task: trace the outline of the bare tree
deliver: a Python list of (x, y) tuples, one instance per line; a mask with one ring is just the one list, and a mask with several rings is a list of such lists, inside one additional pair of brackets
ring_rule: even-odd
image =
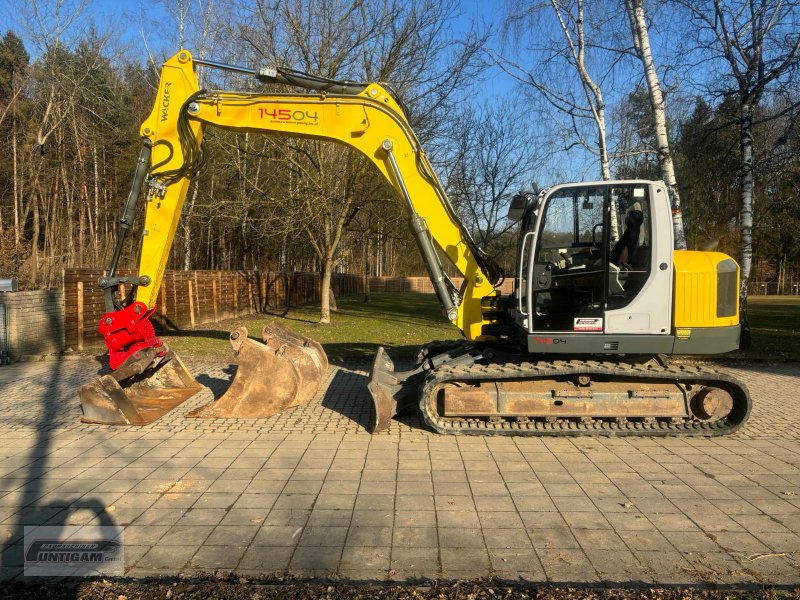
[(680, 198), (671, 151), (670, 150), (664, 96), (654, 62), (650, 44), (648, 27), (644, 7), (644, 0), (625, 0), (625, 8), (628, 16), (635, 52), (642, 64), (649, 94), (652, 111), (657, 152), (662, 175), (666, 185), (672, 205), (674, 240), (675, 248), (686, 249)]
[(530, 121), (518, 117), (526, 111), (521, 101), (506, 101), (486, 103), (480, 109), (466, 108), (458, 120), (453, 145), (458, 151), (447, 177), (447, 191), (457, 208), (472, 231), (473, 237), (490, 255), (495, 256), (506, 249), (500, 242), (516, 224), (506, 218), (508, 203), (513, 193), (531, 185), (535, 171), (542, 165), (541, 147), (531, 142), (533, 138)]
[[(508, 17), (505, 24), (506, 36), (510, 33), (537, 40), (527, 48), (528, 53), (542, 59), (533, 67), (529, 68), (522, 65), (521, 60), (495, 54), (493, 58), (504, 71), (523, 84), (532, 88), (554, 108), (568, 117), (576, 143), (598, 156), (601, 178), (608, 181), (611, 177), (606, 124), (606, 103), (599, 80), (590, 71), (584, 0), (549, 0), (548, 4), (526, 3)], [(562, 41), (551, 46), (546, 45), (548, 37), (542, 30), (547, 30), (547, 13), (552, 12)], [(587, 120), (591, 121), (596, 137), (595, 141), (586, 141), (579, 124)], [(577, 87), (573, 87), (573, 79), (564, 76), (565, 68), (577, 76)], [(538, 40), (544, 41), (544, 46)]]
[(741, 169), (740, 174), (741, 286), (740, 297), (742, 316), (746, 322), (747, 287), (752, 267), (753, 249), (754, 162), (753, 139), (754, 115), (764, 96), (773, 89), (788, 86), (796, 79), (800, 52), (800, 7), (796, 1), (778, 0), (690, 0), (677, 0), (689, 13), (694, 29), (694, 44), (702, 59), (709, 62), (719, 75), (708, 85), (714, 93), (737, 99)]
[[(247, 20), (238, 32), (256, 59), (293, 66), (325, 77), (388, 81), (409, 109), (411, 121), (424, 143), (436, 134), (445, 109), (473, 81), (482, 40), (470, 35), (466, 41), (457, 40), (447, 27), (457, 14), (450, 3), (440, 0), (424, 0), (413, 3), (396, 0), (364, 2), (360, 0), (288, 0), (278, 3), (259, 0), (241, 5)], [(321, 323), (330, 323), (330, 282), (333, 271), (341, 257), (337, 254), (344, 230), (362, 204), (373, 198), (387, 198), (385, 185), (376, 197), (362, 192), (376, 187), (371, 183), (380, 177), (371, 165), (338, 145), (310, 140), (282, 140), (273, 144), (298, 181), (293, 184), (302, 194), (286, 193), (284, 215), (288, 228), (296, 229), (300, 224), (321, 266)]]

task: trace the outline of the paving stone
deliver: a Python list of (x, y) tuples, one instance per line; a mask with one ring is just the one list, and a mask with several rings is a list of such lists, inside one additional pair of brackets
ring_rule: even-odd
[(392, 510), (354, 510), (352, 518), (352, 526), (372, 526), (381, 527), (379, 526), (391, 527), (394, 520), (394, 514)]
[(159, 545), (168, 546), (173, 546), (192, 545), (199, 546), (204, 542), (214, 528), (206, 525), (173, 525), (159, 540)]
[[(235, 568), (238, 573), (256, 576), (289, 569), (293, 574), (369, 580), (495, 575), (502, 580), (668, 584), (706, 583), (798, 585), (800, 576), (800, 405), (794, 401), (798, 366), (720, 367), (746, 380), (755, 400), (751, 421), (735, 435), (722, 438), (647, 439), (643, 438), (495, 438), (438, 436), (422, 428), (418, 415), (391, 422), (389, 432), (372, 438), (362, 428), (372, 404), (364, 387), (368, 361), (331, 367), (328, 393), (259, 423), (184, 419), (186, 412), (212, 399), (206, 390), (149, 427), (132, 429), (94, 427), (79, 423), (79, 407), (67, 386), (49, 387), (40, 381), (48, 365), (25, 362), (2, 369), (0, 376), (27, 386), (28, 394), (13, 401), (0, 420), (0, 533), (20, 539), (22, 523), (98, 523), (105, 519), (125, 526), (129, 576), (174, 574), (186, 569)], [(60, 407), (48, 422), (46, 445), (32, 421), (14, 424), (14, 414), (35, 414), (44, 399)], [(63, 364), (76, 384), (96, 376), (95, 363), (78, 360)], [(221, 366), (190, 357), (189, 369), (229, 378)], [(5, 565), (0, 577), (12, 576), (19, 567)]]
[(625, 550), (619, 550), (612, 552), (591, 548), (583, 548), (590, 562), (604, 583), (613, 587), (630, 586), (630, 582), (644, 583), (651, 584), (651, 579), (633, 553)]
[(339, 571), (352, 579), (363, 580), (374, 580), (374, 575), (376, 571), (385, 575), (390, 567), (391, 547), (360, 547), (346, 546), (342, 553), (339, 567)]
[(395, 511), (408, 511), (412, 510), (421, 511), (433, 511), (435, 507), (434, 495), (403, 494), (395, 497)]
[(401, 574), (401, 578), (407, 578), (412, 579), (429, 574), (437, 575), (440, 571), (439, 554), (438, 548), (416, 547), (393, 547), (391, 557), (391, 569)]
[(333, 547), (329, 546), (311, 546), (309, 547), (298, 547), (293, 555), (289, 566), (290, 570), (296, 570), (303, 573), (312, 573), (321, 574), (336, 572), (342, 553), (342, 546)]
[(462, 528), (454, 528), (440, 527), (438, 530), (440, 547), (445, 548), (484, 548), (485, 545), (482, 531), (480, 529)]
[(353, 547), (390, 547), (392, 544), (392, 528), (390, 527), (356, 525), (349, 528), (346, 538), (346, 545)]
[(192, 545), (159, 545), (153, 547), (141, 558), (136, 563), (136, 568), (150, 569), (169, 572), (182, 569), (197, 551), (200, 546)]
[(483, 531), (486, 547), (490, 549), (517, 549), (532, 548), (531, 542), (527, 534), (523, 528), (516, 529), (484, 529)]
[(252, 545), (261, 546), (296, 546), (299, 541), (305, 527), (264, 525), (259, 529), (252, 542)]
[(537, 553), (549, 582), (566, 582), (573, 583), (598, 582), (600, 578), (596, 570), (582, 550), (563, 549), (537, 549)]
[(393, 531), (392, 544), (393, 549), (398, 547), (409, 548), (413, 547), (420, 548), (434, 548), (438, 546), (438, 535), (436, 527), (398, 527), (396, 526)]
[(290, 560), (295, 548), (292, 546), (287, 547), (281, 546), (273, 546), (251, 545), (245, 552), (240, 561), (238, 567), (240, 571), (263, 575), (278, 572), (283, 572), (288, 568)]
[(218, 525), (211, 533), (204, 543), (205, 546), (242, 546), (246, 548), (250, 543), (258, 531), (258, 527), (251, 525)]
[(441, 567), (443, 573), (452, 577), (454, 572), (469, 572), (474, 573), (487, 572), (490, 566), (488, 554), (486, 548), (467, 548), (459, 547), (457, 548), (445, 547), (440, 548)]
[(578, 549), (579, 545), (569, 528), (565, 527), (548, 529), (537, 529), (528, 531), (530, 539), (534, 548), (539, 549)]
[(189, 567), (206, 571), (220, 569), (227, 570), (236, 568), (246, 550), (246, 546), (219, 545), (203, 545), (192, 558)]
[[(436, 512), (432, 510), (423, 511), (411, 510), (396, 510), (394, 514), (394, 527), (435, 527), (437, 523), (436, 516)], [(471, 527), (476, 525), (467, 525)]]
[(178, 525), (217, 525), (222, 519), (226, 513), (225, 509), (189, 508), (176, 523)]

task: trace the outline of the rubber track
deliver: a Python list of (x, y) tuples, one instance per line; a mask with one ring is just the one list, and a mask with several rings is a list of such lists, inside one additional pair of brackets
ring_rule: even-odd
[[(438, 432), (449, 434), (546, 436), (715, 436), (733, 433), (745, 423), (751, 411), (751, 397), (745, 384), (733, 377), (701, 366), (691, 365), (660, 366), (584, 360), (550, 362), (454, 366), (444, 365), (427, 376), (420, 389), (420, 407), (427, 424)], [(634, 383), (650, 381), (723, 387), (730, 392), (734, 400), (733, 410), (725, 420), (712, 423), (694, 421), (687, 417), (682, 423), (656, 419), (650, 423), (639, 420), (620, 423), (615, 420), (597, 418), (591, 421), (563, 420), (552, 423), (538, 420), (523, 422), (508, 419), (492, 422), (485, 420), (442, 417), (431, 413), (429, 399), (436, 386), (449, 382), (467, 382), (546, 379), (579, 375), (610, 377), (620, 383)]]

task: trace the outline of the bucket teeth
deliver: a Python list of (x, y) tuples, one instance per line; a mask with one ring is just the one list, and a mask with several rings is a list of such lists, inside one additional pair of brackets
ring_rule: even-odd
[(321, 345), (278, 324), (269, 324), (262, 331), (263, 344), (250, 339), (246, 328), (240, 327), (231, 333), (230, 339), (238, 364), (236, 373), (230, 387), (223, 396), (209, 404), (191, 412), (186, 416), (200, 418), (237, 418), (250, 419), (270, 417), (287, 408), (303, 404), (313, 397), (327, 372), (328, 360)]
[(154, 349), (148, 348), (140, 352), (135, 358), (136, 363), (149, 366), (137, 374), (130, 377), (128, 370), (121, 368), (109, 375), (105, 375), (94, 381), (81, 387), (79, 394), (83, 411), (82, 422), (116, 425), (145, 425), (156, 420), (189, 398), (202, 389), (177, 356), (169, 350), (163, 358), (157, 358)]

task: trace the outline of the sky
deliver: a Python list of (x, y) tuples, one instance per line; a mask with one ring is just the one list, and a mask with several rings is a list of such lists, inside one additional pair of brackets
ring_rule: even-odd
[[(10, 28), (22, 36), (29, 53), (34, 57), (39, 53), (27, 26), (34, 22), (34, 27), (52, 30), (61, 22), (67, 22), (80, 6), (84, 7), (80, 17), (71, 22), (69, 31), (81, 35), (93, 21), (101, 31), (113, 30), (116, 44), (130, 58), (144, 62), (150, 56), (158, 63), (178, 50), (177, 26), (164, 1), (148, 0), (0, 0), (0, 32)], [(558, 181), (596, 179), (598, 172), (597, 161), (579, 148), (574, 148), (568, 152), (562, 153), (543, 167), (541, 173), (532, 173), (531, 178), (544, 185)], [(460, 7), (463, 15), (453, 23), (453, 32), (467, 31), (473, 18), (496, 31), (499, 30), (507, 0), (462, 0)], [(520, 93), (514, 80), (498, 68), (486, 70), (485, 79), (474, 93), (478, 102), (490, 103), (494, 100)], [(534, 122), (542, 117), (532, 111), (527, 116), (534, 132), (545, 129), (546, 124)], [(546, 136), (540, 135), (530, 142), (542, 144)], [(56, 6), (62, 7), (59, 15), (53, 10)], [(36, 14), (35, 7), (43, 7), (40, 13)]]

